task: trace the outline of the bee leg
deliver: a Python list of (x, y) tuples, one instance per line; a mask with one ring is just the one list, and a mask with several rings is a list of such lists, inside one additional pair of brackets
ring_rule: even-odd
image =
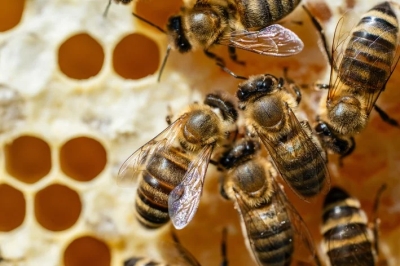
[(245, 65), (245, 62), (243, 61), (238, 60), (237, 57), (236, 48), (232, 46), (228, 46), (228, 49), (229, 55), (232, 61), (233, 61), (238, 64), (243, 65)]
[(328, 49), (328, 44), (326, 39), (325, 32), (319, 21), (316, 19), (305, 5), (302, 5), (303, 8), (307, 14), (310, 18), (314, 26), (317, 30), (319, 34), (323, 45), (323, 49), (326, 55), (331, 66), (332, 68), (332, 55), (329, 48)]
[(103, 14), (103, 17), (106, 17), (111, 4), (111, 0), (109, 0), (109, 1)]
[(392, 118), (384, 111), (379, 107), (376, 105), (374, 105), (374, 108), (378, 113), (383, 121), (391, 125), (396, 127), (400, 127), (398, 121)]
[(222, 70), (227, 73), (233, 77), (237, 79), (241, 79), (246, 80), (249, 78), (242, 76), (240, 76), (236, 74), (223, 65), (218, 63), (216, 64), (220, 67), (221, 67)]
[(387, 186), (386, 184), (383, 184), (378, 190), (376, 195), (373, 208), (374, 226), (373, 230), (374, 236), (374, 240), (375, 250), (377, 254), (378, 256), (379, 254), (379, 228), (380, 220), (378, 217), (378, 212), (379, 204), (382, 193), (386, 190)]
[(220, 187), (219, 192), (220, 190), (220, 195), (226, 200), (230, 200), (229, 196), (228, 195), (226, 192), (224, 185), (224, 176), (222, 176), (224, 175), (220, 176)]
[(207, 50), (204, 50), (205, 55), (210, 58), (216, 61), (216, 64), (219, 66), (225, 66), (225, 61), (220, 57), (216, 55), (217, 54), (211, 52)]
[(288, 67), (284, 67), (283, 71), (284, 79), (289, 85), (289, 86), (291, 89), (296, 95), (296, 103), (299, 104), (301, 102), (302, 96), (301, 92), (299, 88), (296, 83), (292, 79), (288, 77)]
[(222, 258), (221, 266), (228, 266), (227, 251), (227, 229), (225, 226), (222, 232), (221, 252)]
[(172, 110), (171, 106), (168, 105), (167, 107), (167, 111), (168, 113), (165, 119), (166, 119), (166, 121), (169, 127), (172, 123), (172, 119), (173, 113), (172, 115)]

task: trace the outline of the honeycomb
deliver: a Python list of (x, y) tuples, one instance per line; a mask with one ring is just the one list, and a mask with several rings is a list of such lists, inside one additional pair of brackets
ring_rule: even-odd
[[(0, 6), (0, 162), (0, 265), (122, 265), (124, 260), (133, 256), (148, 256), (163, 262), (162, 246), (170, 240), (170, 225), (154, 231), (144, 230), (134, 218), (134, 188), (119, 188), (114, 179), (122, 162), (134, 151), (166, 127), (165, 119), (169, 107), (175, 114), (194, 101), (201, 101), (205, 93), (219, 91), (234, 93), (239, 82), (223, 72), (200, 51), (183, 55), (172, 51), (160, 83), (156, 82), (159, 67), (167, 46), (166, 36), (150, 26), (133, 18), (131, 14), (132, 8), (140, 15), (162, 27), (170, 15), (176, 13), (182, 4), (179, 0), (162, 1), (148, 0), (135, 1), (128, 6), (113, 3), (106, 19), (102, 15), (109, 0), (86, 1), (68, 0), (1, 0)], [(399, 129), (386, 124), (373, 111), (367, 129), (356, 137), (357, 147), (354, 153), (344, 160), (344, 167), (338, 167), (336, 156), (330, 156), (331, 185), (340, 185), (360, 200), (368, 215), (372, 217), (373, 196), (383, 182), (389, 186), (382, 198), (378, 215), (380, 219), (380, 248), (389, 265), (400, 265), (400, 226), (400, 183), (398, 179), (400, 155)], [(228, 228), (228, 258), (231, 266), (254, 264), (244, 244), (238, 215), (231, 202), (224, 201), (219, 195), (219, 173), (210, 165), (200, 208), (193, 221), (183, 230), (177, 232), (181, 243), (204, 265), (219, 265), (221, 260), (220, 247), (222, 228)], [(216, 47), (212, 50), (225, 58), (229, 68), (243, 76), (268, 72), (281, 77), (284, 66), (289, 68), (289, 76), (298, 83), (329, 82), (329, 70), (325, 56), (318, 45), (319, 37), (302, 8), (298, 8), (281, 23), (296, 32), (305, 44), (305, 49), (298, 55), (287, 58), (276, 58), (257, 55), (246, 51), (238, 51), (239, 58), (246, 60), (246, 67), (236, 65), (229, 60), (226, 47)], [(336, 1), (310, 0), (307, 4), (326, 29), (326, 36), (331, 44), (337, 21), (349, 7), (361, 15), (379, 0), (356, 0)], [(311, 205), (298, 199), (290, 190), (286, 189), (288, 196), (304, 218), (316, 243), (320, 242), (319, 228), (323, 196)], [(400, 91), (395, 88), (400, 82), (400, 69), (398, 65), (377, 103), (395, 119), (400, 120)], [(327, 92), (304, 89), (301, 109), (311, 122), (320, 111), (319, 101)]]

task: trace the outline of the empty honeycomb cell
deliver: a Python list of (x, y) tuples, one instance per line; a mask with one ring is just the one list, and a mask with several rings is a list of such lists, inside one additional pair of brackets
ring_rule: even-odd
[(111, 255), (109, 247), (103, 242), (93, 237), (89, 236), (83, 236), (72, 241), (68, 246), (64, 252), (63, 260), (65, 266), (84, 266), (91, 265), (102, 266), (106, 266), (110, 265), (111, 261)]
[(49, 230), (54, 231), (60, 231), (65, 230), (73, 226), (78, 219), (80, 215), (82, 207), (81, 201), (78, 193), (64, 185), (57, 184), (53, 184), (37, 192), (34, 202), (34, 210), (36, 219), (40, 225)]
[(48, 143), (37, 137), (26, 135), (19, 137), (9, 144), (5, 145), (5, 153), (6, 169), (8, 173), (20, 181), (31, 184), (36, 182), (48, 174), (51, 169), (51, 152)]
[(20, 22), (24, 8), (25, 2), (25, 0), (4, 0), (0, 1), (0, 32), (3, 32), (8, 30), (16, 26)]
[(86, 137), (78, 137), (68, 141), (61, 147), (60, 154), (60, 163), (62, 171), (67, 175), (73, 179), (80, 181), (89, 181), (96, 177), (104, 168), (107, 162), (107, 154), (105, 149), (100, 142), (92, 138)]
[(23, 193), (9, 185), (5, 184), (0, 184), (0, 231), (6, 232), (18, 228), (23, 222), (25, 217), (26, 207), (25, 199)]
[(58, 53), (58, 63), (61, 71), (66, 75), (71, 78), (76, 79), (87, 79), (96, 75), (100, 72), (104, 61), (104, 52), (102, 46), (93, 38), (89, 35), (85, 33), (81, 33), (73, 36), (66, 40), (60, 47)]
[(122, 77), (126, 79), (139, 79), (155, 73), (159, 64), (159, 50), (157, 44), (152, 40), (141, 34), (132, 34), (123, 38), (116, 46), (113, 53), (113, 66), (115, 71)]
[(164, 29), (167, 23), (168, 19), (171, 15), (177, 14), (179, 12), (180, 8), (183, 4), (183, 0), (172, 0), (168, 1), (137, 1), (136, 3), (135, 12), (142, 17), (151, 22)]

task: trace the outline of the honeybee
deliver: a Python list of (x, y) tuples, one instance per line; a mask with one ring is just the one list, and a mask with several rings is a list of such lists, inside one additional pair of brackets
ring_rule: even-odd
[(117, 176), (117, 182), (124, 184), (131, 184), (140, 178), (136, 196), (136, 211), (139, 222), (147, 228), (157, 228), (165, 224), (171, 219), (175, 228), (180, 229), (186, 226), (192, 219), (197, 210), (202, 192), (205, 175), (214, 147), (224, 142), (230, 131), (234, 131), (237, 112), (233, 103), (217, 94), (208, 94), (205, 99), (204, 104), (193, 104), (180, 117), (157, 136), (133, 153), (122, 165)]
[[(252, 0), (248, 1), (240, 0), (197, 0), (194, 6), (183, 6), (180, 13), (169, 18), (166, 32), (156, 27), (168, 35), (170, 44), (168, 46), (166, 55), (159, 74), (159, 79), (170, 50), (173, 49), (181, 53), (185, 53), (197, 49), (203, 49), (206, 55), (214, 60), (221, 65), (225, 65), (223, 59), (208, 50), (215, 44), (225, 45), (229, 47), (229, 54), (231, 59), (238, 63), (243, 64), (244, 62), (238, 60), (236, 55), (235, 48), (241, 49), (264, 55), (277, 56), (288, 56), (296, 54), (302, 51), (304, 45), (300, 38), (292, 31), (284, 27), (277, 24), (271, 24), (281, 19), (293, 11), (301, 0)], [(155, 25), (135, 14), (133, 15), (153, 26)]]
[(288, 184), (301, 199), (308, 199), (320, 193), (326, 193), (330, 186), (330, 180), (326, 164), (327, 160), (326, 155), (317, 139), (312, 133), (311, 129), (307, 121), (303, 121), (299, 122), (292, 110), (299, 102), (301, 98), (301, 94), (297, 87), (292, 84), (289, 87), (293, 89), (297, 95), (297, 99), (288, 90), (284, 85), (284, 79), (279, 79), (272, 75), (266, 74), (251, 77), (239, 85), (237, 96), (239, 100), (239, 109), (244, 112), (246, 124), (253, 135), (258, 135), (264, 145), (268, 151), (277, 169)]
[(340, 147), (345, 137), (348, 146), (353, 144), (348, 139), (361, 131), (366, 127), (371, 110), (375, 108), (383, 120), (395, 126), (400, 125), (375, 104), (380, 94), (384, 89), (398, 62), (400, 51), (398, 47), (399, 41), (399, 25), (396, 15), (389, 2), (384, 2), (375, 6), (362, 16), (356, 27), (348, 34), (343, 32), (344, 17), (340, 20), (336, 28), (334, 40), (332, 47), (331, 72), (326, 103), (328, 121), (321, 121), (326, 133), (332, 136), (327, 139), (322, 138), (328, 148), (344, 156), (350, 154), (354, 147), (346, 148)]
[[(130, 3), (133, 0), (114, 0), (115, 3), (120, 3), (125, 4), (125, 5)], [(109, 1), (105, 10), (103, 14), (104, 17), (106, 17), (111, 4), (112, 0), (109, 0)]]
[[(359, 200), (351, 196), (341, 188), (337, 187), (333, 187), (327, 195), (324, 202), (321, 232), (323, 236), (323, 240), (322, 247), (329, 260), (331, 266), (354, 265), (376, 265), (378, 258), (378, 242), (377, 237), (378, 223), (378, 219), (375, 219), (375, 225), (373, 230), (369, 227), (367, 217), (364, 211), (360, 208), (360, 204)], [(384, 185), (378, 191), (375, 201), (375, 208), (374, 212), (376, 213), (379, 199), (386, 186)]]
[(299, 259), (320, 265), (311, 237), (305, 224), (295, 209), (290, 203), (279, 185), (275, 180), (276, 172), (268, 161), (259, 155), (259, 143), (250, 139), (242, 139), (222, 155), (219, 161), (222, 167), (226, 172), (221, 190), (224, 197), (234, 201), (242, 221), (242, 230), (245, 237), (247, 246), (259, 265), (290, 265), (292, 258), (297, 255)]

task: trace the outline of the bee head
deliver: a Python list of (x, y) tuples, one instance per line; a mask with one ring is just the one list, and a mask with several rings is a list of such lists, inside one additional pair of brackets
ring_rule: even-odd
[(323, 121), (319, 121), (317, 125), (315, 127), (315, 131), (318, 135), (328, 137), (332, 136), (331, 128), (328, 125), (328, 124)]
[(170, 39), (171, 39), (175, 49), (176, 49), (181, 53), (185, 53), (191, 50), (192, 47), (187, 38), (185, 35), (185, 32), (182, 26), (182, 18), (179, 14), (178, 16), (173, 16), (169, 18), (167, 25), (167, 33)]
[(220, 159), (220, 164), (226, 169), (230, 169), (252, 158), (255, 153), (260, 149), (258, 142), (249, 139), (245, 139), (245, 140), (238, 143), (229, 150), (224, 153)]
[(239, 88), (237, 92), (237, 96), (240, 102), (247, 101), (250, 97), (255, 97), (259, 95), (264, 95), (270, 93), (276, 89), (281, 87), (281, 81), (272, 75), (266, 74), (265, 75), (261, 75), (253, 77), (243, 83), (239, 84)]

